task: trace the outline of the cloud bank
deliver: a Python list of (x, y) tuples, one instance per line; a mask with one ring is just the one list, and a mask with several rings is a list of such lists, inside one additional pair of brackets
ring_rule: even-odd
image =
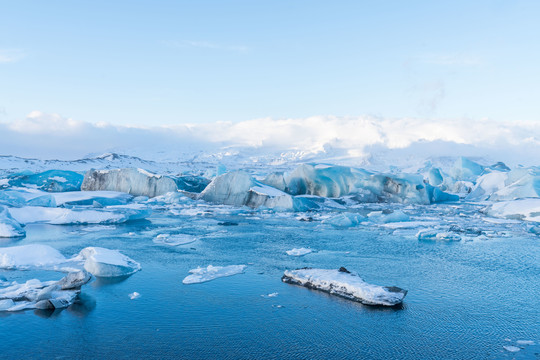
[(322, 159), (339, 163), (359, 164), (375, 161), (401, 161), (407, 158), (427, 158), (431, 156), (454, 156), (458, 155), (482, 157), (495, 161), (500, 160), (515, 164), (538, 164), (538, 155), (540, 148), (540, 123), (522, 122), (494, 122), (486, 120), (472, 121), (468, 119), (456, 120), (386, 119), (371, 117), (348, 117), (320, 116), (296, 119), (273, 119), (267, 118), (238, 122), (223, 122), (142, 128), (119, 126), (103, 123), (90, 123), (36, 111), (31, 113), (24, 119), (10, 123), (0, 123), (0, 154), (46, 159), (77, 159), (90, 154), (97, 155), (106, 152), (116, 152), (154, 159), (171, 160), (203, 154), (214, 155), (241, 154), (246, 157), (263, 158), (294, 156), (305, 159)]

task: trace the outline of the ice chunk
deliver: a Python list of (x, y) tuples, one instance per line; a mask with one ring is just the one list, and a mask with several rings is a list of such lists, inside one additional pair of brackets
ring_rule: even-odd
[(80, 190), (84, 176), (78, 173), (72, 171), (58, 170), (49, 170), (44, 172), (33, 174), (35, 173), (29, 173), (17, 174), (10, 176), (9, 186), (26, 187), (31, 187), (50, 192), (55, 192), (76, 191)]
[(0, 191), (0, 204), (2, 204), (14, 207), (31, 206), (35, 206), (56, 207), (57, 205), (55, 199), (52, 195), (39, 190), (31, 189), (15, 188), (12, 189)]
[(247, 265), (231, 265), (222, 267), (209, 265), (208, 267), (204, 268), (199, 268), (190, 270), (191, 275), (189, 275), (183, 280), (183, 284), (192, 284), (205, 282), (213, 280), (217, 278), (225, 277), (243, 273)]
[(27, 206), (20, 208), (12, 208), (9, 210), (13, 218), (22, 224), (34, 223), (63, 224), (112, 224), (121, 223), (133, 220), (143, 219), (151, 213), (150, 209), (141, 206), (137, 207), (131, 206), (113, 206), (105, 208), (93, 208), (91, 209), (83, 207), (77, 208), (55, 208)]
[(440, 169), (436, 168), (431, 168), (428, 173), (429, 184), (433, 186), (438, 186), (442, 184), (443, 182), (443, 177), (440, 171)]
[(523, 199), (511, 201), (505, 201), (492, 204), (482, 211), (489, 215), (495, 217), (517, 220), (525, 220), (529, 221), (540, 222), (540, 198), (534, 198), (530, 199)]
[(279, 190), (263, 184), (255, 180), (247, 173), (243, 171), (233, 171), (217, 177), (205, 188), (200, 197), (204, 200), (213, 203), (237, 206), (248, 206), (254, 208), (262, 207), (284, 209), (293, 209), (293, 201), (291, 196)]
[(525, 346), (535, 345), (535, 342), (531, 340), (518, 340), (515, 342), (519, 345), (527, 345)]
[(294, 256), (303, 256), (312, 252), (312, 250), (311, 249), (303, 248), (294, 248), (291, 250), (286, 251), (287, 255)]
[(118, 277), (130, 275), (140, 270), (141, 268), (140, 264), (116, 250), (114, 250), (98, 247), (88, 247), (80, 251), (78, 258), (84, 260), (84, 268), (93, 275), (99, 277)]
[(136, 299), (140, 297), (140, 294), (138, 292), (134, 292), (132, 293), (131, 293), (128, 295), (131, 300), (132, 300)]
[(429, 199), (430, 203), (439, 203), (446, 202), (459, 201), (459, 196), (454, 194), (450, 194), (439, 189), (438, 187), (434, 187), (428, 184), (426, 184), (426, 189)]
[(6, 207), (0, 205), (0, 238), (25, 237), (26, 233), (21, 224), (14, 219), (12, 217), (10, 213)]
[(458, 180), (475, 181), (477, 177), (481, 175), (484, 171), (484, 167), (481, 165), (465, 157), (459, 157), (456, 161), (452, 169), (450, 170), (450, 174), (454, 179)]
[(126, 204), (132, 200), (133, 196), (122, 192), (110, 191), (74, 191), (70, 192), (65, 192), (52, 194), (55, 199), (57, 206), (65, 205), (92, 205), (96, 202), (103, 206), (118, 205), (122, 205)]
[(165, 194), (169, 192), (174, 192), (178, 190), (177, 186), (174, 180), (168, 177), (153, 174), (142, 169), (128, 168), (123, 169), (103, 170), (90, 170), (85, 174), (81, 189), (90, 191), (103, 190), (124, 192), (136, 196), (144, 196), (153, 197)]
[(198, 240), (198, 238), (192, 235), (186, 234), (159, 234), (153, 241), (154, 243), (159, 244), (174, 246), (189, 244), (194, 242)]
[(508, 346), (503, 346), (504, 349), (510, 352), (518, 352), (522, 349), (520, 348), (515, 346), (507, 345)]
[(345, 212), (334, 216), (324, 220), (322, 223), (331, 225), (337, 228), (347, 228), (356, 226), (367, 219), (362, 216), (358, 214)]
[(421, 230), (416, 234), (418, 240), (429, 241), (460, 241), (462, 237), (457, 234), (450, 232), (446, 231), (440, 232), (436, 230)]
[(410, 220), (409, 216), (399, 209), (394, 211), (390, 210), (384, 210), (382, 211), (376, 211), (372, 212), (367, 215), (370, 220), (376, 222), (382, 223), (401, 222), (409, 221)]
[(42, 282), (36, 279), (29, 280), (23, 284), (19, 284), (15, 282), (10, 286), (0, 289), (0, 311), (18, 311), (28, 309), (55, 309), (64, 308), (72, 304), (74, 300), (80, 291), (80, 287), (87, 283), (91, 278), (87, 272), (83, 271), (79, 271), (70, 273), (60, 280), (55, 282), (55, 281)]
[(318, 269), (307, 268), (294, 270), (286, 270), (282, 278), (283, 282), (300, 285), (310, 288), (320, 290), (352, 300), (368, 305), (373, 305), (394, 306), (402, 303), (402, 302), (408, 291), (395, 287), (388, 287), (369, 284), (364, 281), (356, 274), (350, 272), (343, 267), (338, 270)]
[(26, 269), (36, 267), (49, 267), (66, 262), (67, 260), (59, 251), (47, 245), (37, 244), (29, 244), (31, 245), (26, 245), (0, 248), (0, 268), (9, 269)]

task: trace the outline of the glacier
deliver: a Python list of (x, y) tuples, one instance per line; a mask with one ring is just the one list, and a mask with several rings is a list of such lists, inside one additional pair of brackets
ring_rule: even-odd
[(309, 288), (320, 290), (368, 305), (395, 306), (402, 303), (408, 291), (392, 286), (380, 286), (369, 284), (362, 280), (357, 274), (352, 273), (343, 267), (337, 270), (307, 268), (292, 270), (286, 270), (282, 278), (283, 282), (300, 285)]

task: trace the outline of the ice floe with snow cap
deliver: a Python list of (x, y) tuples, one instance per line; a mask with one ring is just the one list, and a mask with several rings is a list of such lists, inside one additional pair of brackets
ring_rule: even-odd
[(388, 287), (369, 284), (362, 280), (357, 274), (353, 273), (342, 267), (338, 270), (306, 268), (293, 270), (286, 270), (282, 278), (283, 282), (299, 285), (314, 289), (320, 290), (368, 305), (394, 306), (402, 303), (408, 291), (397, 287), (392, 286)]
[(84, 260), (84, 269), (97, 277), (121, 277), (130, 275), (142, 269), (141, 268), (140, 264), (117, 250), (113, 250), (99, 247), (88, 247), (83, 249), (75, 259)]

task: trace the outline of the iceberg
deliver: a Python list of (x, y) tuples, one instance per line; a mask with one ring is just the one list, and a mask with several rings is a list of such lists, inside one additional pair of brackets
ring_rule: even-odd
[(540, 198), (532, 198), (530, 199), (522, 199), (510, 201), (503, 201), (491, 204), (481, 211), (493, 217), (517, 220), (523, 220), (535, 222), (540, 222)]
[(38, 244), (31, 244), (27, 245), (0, 248), (0, 268), (7, 269), (25, 269), (41, 267), (49, 268), (53, 268), (58, 265), (67, 261), (67, 259), (57, 250), (48, 245)]
[(42, 282), (36, 279), (28, 280), (25, 284), (12, 283), (10, 286), (0, 289), (0, 311), (19, 311), (27, 309), (58, 309), (67, 307), (72, 304), (74, 300), (80, 292), (80, 287), (89, 282), (91, 277), (86, 271), (70, 272), (59, 281), (54, 281)]
[(231, 265), (222, 267), (209, 265), (208, 267), (204, 268), (200, 268), (190, 270), (191, 275), (189, 275), (182, 280), (183, 284), (192, 284), (205, 282), (213, 280), (218, 278), (236, 275), (244, 272), (246, 265)]
[(56, 207), (57, 205), (54, 196), (39, 190), (32, 189), (16, 188), (0, 191), (0, 204), (6, 205), (12, 207), (33, 206)]
[(81, 205), (89, 205), (96, 206), (96, 202), (100, 206), (124, 205), (130, 202), (133, 198), (133, 196), (122, 192), (110, 191), (73, 191), (69, 192), (57, 193), (52, 194), (55, 200), (57, 206), (70, 205), (68, 206)]
[(360, 224), (361, 222), (367, 220), (363, 216), (353, 213), (344, 212), (329, 218), (322, 221), (323, 224), (331, 225), (337, 228), (347, 228), (356, 226)]
[(21, 224), (14, 219), (12, 217), (10, 213), (6, 207), (0, 205), (0, 238), (5, 238), (22, 237), (26, 236), (26, 232), (23, 228)]
[(339, 270), (306, 268), (293, 270), (286, 270), (282, 278), (282, 282), (299, 285), (323, 291), (368, 305), (394, 306), (402, 303), (408, 291), (394, 286), (388, 287), (369, 284), (362, 280), (357, 274), (353, 273), (342, 267)]
[(200, 195), (200, 198), (208, 202), (236, 206), (248, 206), (253, 208), (264, 207), (268, 208), (289, 209), (293, 209), (293, 200), (290, 195), (255, 180), (247, 173), (243, 171), (234, 171), (216, 177), (205, 189)]
[(101, 170), (90, 170), (85, 174), (81, 190), (92, 191), (103, 190), (124, 192), (136, 196), (143, 196), (154, 197), (159, 195), (163, 195), (169, 192), (176, 192), (178, 188), (174, 180), (168, 177), (154, 174), (142, 169), (128, 168), (123, 169)]
[(210, 182), (210, 180), (204, 177), (199, 176), (187, 175), (184, 175), (173, 178), (177, 186), (178, 190), (186, 191), (193, 193), (201, 193), (207, 186)]
[(311, 249), (303, 248), (294, 248), (291, 250), (286, 251), (287, 255), (300, 257), (298, 256), (303, 256), (312, 252), (312, 250)]
[(382, 211), (376, 211), (372, 212), (367, 215), (368, 219), (374, 222), (381, 223), (385, 223), (383, 224), (394, 222), (405, 222), (410, 220), (410, 217), (401, 210), (391, 210), (387, 209)]
[(77, 191), (81, 189), (84, 176), (76, 172), (63, 170), (49, 170), (41, 173), (25, 173), (15, 174), (9, 177), (9, 185), (17, 187), (26, 187), (38, 189), (50, 192), (54, 192)]
[(520, 168), (504, 172), (494, 171), (478, 178), (476, 183), (471, 192), (466, 198), (466, 200), (477, 201), (482, 201), (486, 200), (495, 201), (507, 201), (522, 198), (540, 198), (540, 168)]
[(113, 206), (105, 208), (87, 208), (83, 207), (77, 208), (55, 208), (30, 206), (8, 209), (11, 215), (14, 219), (23, 224), (36, 223), (43, 223), (60, 225), (61, 224), (113, 224), (142, 219), (146, 217), (150, 214), (151, 210), (145, 207)]
[(465, 157), (459, 157), (450, 171), (450, 175), (457, 180), (474, 181), (484, 172), (485, 168), (481, 165)]
[(77, 257), (73, 260), (84, 260), (84, 269), (96, 277), (119, 277), (131, 275), (141, 269), (140, 264), (118, 251), (99, 247), (87, 247), (81, 251)]

